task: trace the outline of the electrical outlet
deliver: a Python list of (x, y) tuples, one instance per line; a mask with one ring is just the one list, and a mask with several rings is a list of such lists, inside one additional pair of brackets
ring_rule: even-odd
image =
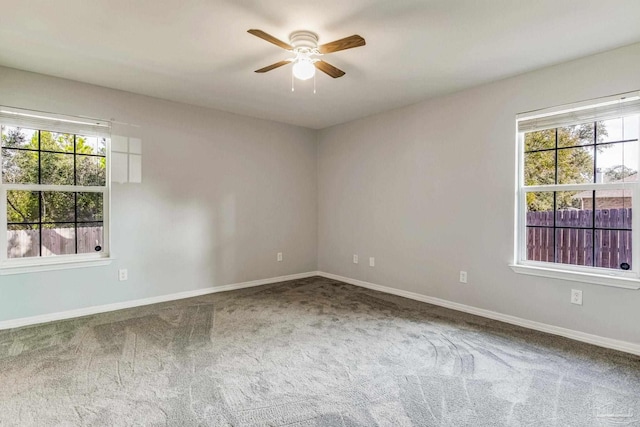
[(119, 269), (118, 273), (119, 281), (124, 281), (128, 280), (128, 270), (126, 269)]
[(573, 304), (582, 305), (583, 301), (582, 290), (571, 289), (571, 303)]
[(467, 272), (465, 271), (460, 271), (459, 274), (459, 282), (462, 283), (467, 283)]
[(375, 259), (374, 257), (370, 257), (369, 260), (369, 266), (371, 267), (375, 267)]
[(278, 252), (277, 255), (277, 260), (278, 262), (282, 262), (283, 260), (283, 254), (282, 252)]
[(353, 256), (353, 262), (354, 264), (358, 264), (359, 260), (358, 261), (358, 256), (359, 255), (355, 254)]

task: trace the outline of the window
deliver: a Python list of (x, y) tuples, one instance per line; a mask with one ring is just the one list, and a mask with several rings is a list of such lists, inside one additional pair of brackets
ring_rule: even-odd
[(634, 216), (640, 202), (638, 174), (640, 167), (640, 101), (637, 92), (565, 107), (518, 116), (518, 197), (515, 270), (519, 272), (635, 288), (639, 288), (640, 250), (633, 251), (633, 246), (638, 244), (638, 215)]
[(2, 171), (0, 185), (0, 220), (6, 231), (0, 239), (0, 267), (5, 270), (36, 265), (59, 265), (66, 263), (85, 263), (95, 260), (104, 260), (108, 255), (108, 213), (109, 199), (108, 160), (109, 128), (107, 124), (99, 122), (88, 122), (84, 119), (50, 116), (0, 107), (1, 159)]

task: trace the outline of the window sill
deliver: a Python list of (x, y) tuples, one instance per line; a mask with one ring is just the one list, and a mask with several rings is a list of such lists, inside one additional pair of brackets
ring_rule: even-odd
[(50, 271), (103, 266), (110, 265), (114, 258), (110, 257), (102, 257), (98, 258), (65, 260), (56, 260), (44, 262), (20, 263), (6, 263), (0, 266), (0, 276), (38, 272)]
[(538, 266), (515, 264), (510, 264), (511, 269), (517, 273), (545, 277), (601, 285), (635, 290), (640, 289), (640, 280), (636, 278), (625, 277), (614, 275), (598, 274), (581, 272), (564, 270)]

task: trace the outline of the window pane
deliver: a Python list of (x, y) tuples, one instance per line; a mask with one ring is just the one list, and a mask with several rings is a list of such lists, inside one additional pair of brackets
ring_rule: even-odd
[(17, 258), (34, 257), (39, 256), (40, 238), (39, 229), (37, 225), (24, 225), (10, 224), (7, 228), (7, 240), (8, 244), (7, 249), (7, 254), (8, 258)]
[(46, 131), (40, 131), (40, 144), (41, 150), (54, 151), (62, 152), (73, 153), (74, 149), (74, 135), (70, 134), (66, 134)]
[(104, 186), (106, 183), (106, 158), (101, 157), (79, 155), (76, 156), (77, 180), (77, 185), (90, 186)]
[(76, 153), (81, 154), (106, 155), (106, 139), (104, 138), (81, 136), (77, 135), (76, 138)]
[(580, 265), (585, 266), (593, 266), (593, 229), (556, 228), (556, 241), (555, 245), (556, 251), (556, 263)]
[(75, 218), (75, 209), (74, 192), (54, 192), (41, 192), (42, 220), (44, 222), (74, 222)]
[(20, 127), (1, 126), (2, 142), (2, 147), (19, 148), (23, 148), (38, 149), (38, 139), (37, 130), (18, 128)]
[(555, 148), (555, 129), (546, 130), (526, 133), (525, 136), (525, 151), (529, 151), (545, 149), (551, 149)]
[(593, 195), (592, 191), (586, 191), (582, 192), (574, 191), (560, 191), (556, 193), (556, 227), (577, 227), (584, 228), (593, 226)]
[(525, 185), (538, 185), (555, 184), (555, 151), (544, 151), (542, 152), (525, 153), (524, 175)]
[(77, 195), (77, 212), (78, 216), (77, 221), (88, 222), (103, 221), (103, 193), (78, 192)]
[(42, 152), (41, 155), (41, 184), (58, 185), (74, 185), (73, 172), (73, 154), (62, 154)]
[(79, 224), (77, 229), (78, 243), (78, 253), (98, 253), (104, 251), (103, 225), (100, 221), (96, 223), (91, 223)]
[(625, 189), (623, 190), (600, 190), (596, 191), (596, 228), (632, 229), (631, 212), (632, 214), (632, 189)]
[(553, 220), (554, 192), (530, 192), (526, 194), (527, 211), (526, 218), (526, 225), (531, 226), (553, 226)]
[(633, 116), (628, 116), (600, 122), (598, 122), (598, 142), (601, 143), (613, 142), (617, 141), (638, 139), (639, 127), (639, 118), (638, 114)]
[(598, 143), (617, 141), (623, 140), (623, 119), (621, 118), (614, 119), (598, 122)]
[(579, 147), (577, 148), (570, 148), (558, 150), (558, 184), (564, 184), (589, 183), (594, 181), (594, 151), (593, 147)]
[(527, 260), (535, 261), (552, 262), (554, 261), (554, 241), (553, 228), (537, 227), (527, 227)]
[(38, 163), (39, 153), (36, 151), (30, 151), (2, 148), (2, 180), (4, 183), (19, 184), (38, 184)]
[(73, 224), (49, 224), (43, 225), (42, 234), (42, 247), (41, 252), (42, 256), (49, 256), (73, 254), (75, 253), (75, 229)]
[(7, 223), (35, 223), (39, 222), (39, 207), (38, 192), (11, 190), (7, 190)]
[(583, 124), (558, 128), (558, 147), (567, 147), (583, 145), (594, 144), (594, 126), (592, 122)]
[(596, 162), (596, 167), (599, 172), (600, 182), (620, 182), (637, 181), (638, 161), (638, 151), (639, 143), (636, 141), (633, 142), (606, 144), (599, 145)]
[(640, 127), (640, 116), (637, 115), (633, 116), (628, 116), (623, 118), (623, 139), (627, 140), (634, 139), (638, 139), (639, 135)]
[(631, 236), (632, 231), (618, 230), (595, 230), (595, 266), (598, 267), (622, 270), (627, 270), (631, 269), (632, 265), (631, 257), (632, 253)]

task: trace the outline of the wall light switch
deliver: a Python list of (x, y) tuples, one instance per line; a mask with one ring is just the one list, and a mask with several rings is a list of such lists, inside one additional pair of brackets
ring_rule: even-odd
[(359, 260), (358, 261), (358, 256), (359, 255), (355, 254), (353, 256), (353, 262), (354, 264), (358, 264)]
[(371, 267), (375, 267), (375, 259), (374, 257), (370, 257), (369, 260), (369, 266)]
[(282, 252), (278, 252), (277, 255), (277, 260), (278, 262), (282, 262), (283, 260), (283, 254)]

